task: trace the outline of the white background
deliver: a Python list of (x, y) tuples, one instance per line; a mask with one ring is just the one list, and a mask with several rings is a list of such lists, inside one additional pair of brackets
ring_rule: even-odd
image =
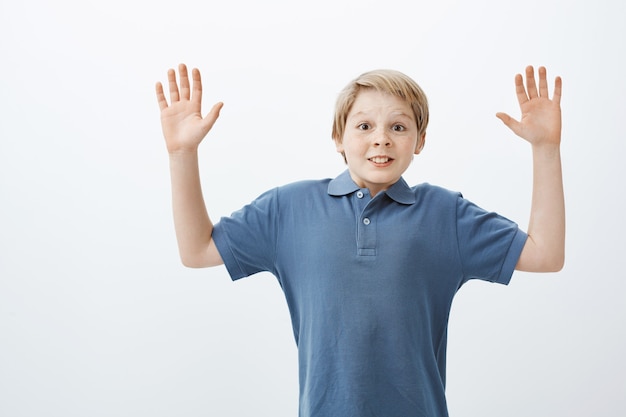
[(507, 130), (494, 114), (501, 110), (519, 116), (512, 78), (528, 64), (547, 66), (551, 84), (556, 74), (563, 76), (563, 157), (568, 219), (566, 268), (560, 273), (539, 275), (516, 273), (509, 287), (473, 281), (458, 293), (450, 321), (447, 394), (452, 417), (613, 416), (626, 415), (626, 322), (624, 257), (624, 156), (626, 9), (623, 2), (554, 0), (401, 1), (327, 0), (303, 3), (285, 0), (251, 1), (0, 1), (0, 416), (294, 416), (298, 413), (296, 350), (285, 302), (274, 278), (264, 274), (232, 284), (223, 267), (194, 271), (179, 264), (171, 217), (168, 163), (153, 86), (181, 61), (203, 70), (206, 112), (216, 100), (225, 102), (220, 120), (201, 147), (202, 176), (208, 208), (214, 219), (231, 213), (270, 187), (300, 179), (333, 177), (345, 168), (329, 137), (335, 95), (350, 79), (371, 68), (395, 68), (415, 78), (429, 95), (432, 115), (425, 149), (405, 175), (408, 183), (430, 182), (463, 192), (465, 196), (526, 226), (530, 201), (531, 163), (529, 146)]

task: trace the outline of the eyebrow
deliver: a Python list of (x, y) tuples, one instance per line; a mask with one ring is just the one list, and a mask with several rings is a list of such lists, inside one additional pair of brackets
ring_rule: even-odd
[(413, 120), (415, 119), (414, 115), (412, 113), (408, 114), (404, 112), (400, 111), (401, 112), (392, 112), (391, 114), (394, 116), (401, 116), (406, 117)]

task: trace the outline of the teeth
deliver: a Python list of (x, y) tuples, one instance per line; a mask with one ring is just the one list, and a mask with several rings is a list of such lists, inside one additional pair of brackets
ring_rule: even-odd
[(383, 163), (387, 163), (389, 160), (389, 158), (387, 157), (374, 157), (370, 159), (370, 160), (376, 163), (380, 163), (379, 164)]

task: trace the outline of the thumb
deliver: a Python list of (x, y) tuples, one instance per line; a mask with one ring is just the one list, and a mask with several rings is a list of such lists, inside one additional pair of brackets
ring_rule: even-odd
[(204, 124), (208, 131), (209, 130), (210, 130), (218, 118), (222, 107), (223, 107), (223, 103), (221, 102), (217, 102), (211, 109), (203, 119)]
[(520, 123), (516, 120), (507, 114), (505, 113), (500, 112), (496, 113), (496, 115), (504, 124), (516, 134), (518, 134), (518, 133), (520, 129)]

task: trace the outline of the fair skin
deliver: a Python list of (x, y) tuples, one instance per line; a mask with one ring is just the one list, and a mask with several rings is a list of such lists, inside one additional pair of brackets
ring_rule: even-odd
[(201, 112), (202, 90), (200, 72), (196, 69), (192, 70), (193, 86), (193, 93), (191, 89), (186, 66), (181, 64), (179, 68), (180, 80), (180, 90), (177, 84), (175, 71), (171, 69), (168, 74), (170, 105), (167, 101), (161, 83), (157, 83), (156, 88), (157, 98), (161, 112), (161, 123), (169, 156), (174, 222), (180, 257), (183, 264), (189, 267), (205, 267), (221, 265), (223, 261), (212, 239), (213, 224), (207, 212), (200, 183), (197, 148), (217, 119), (223, 103), (216, 103), (205, 117)]
[(562, 81), (560, 77), (556, 77), (553, 90), (553, 98), (549, 97), (546, 69), (542, 67), (538, 68), (539, 82), (535, 80), (533, 67), (529, 66), (525, 70), (526, 86), (521, 74), (515, 76), (516, 94), (521, 112), (521, 119), (517, 121), (506, 113), (497, 113), (496, 116), (517, 135), (529, 142), (532, 148), (533, 164), (533, 186), (530, 219), (528, 229), (528, 238), (518, 261), (516, 269), (529, 272), (555, 272), (562, 269), (565, 256), (565, 210), (560, 151), (561, 133), (561, 113), (560, 104), (562, 88)]
[[(526, 84), (520, 74), (515, 77), (515, 88), (522, 115), (519, 121), (504, 113), (498, 113), (497, 117), (516, 134), (530, 143), (533, 157), (533, 189), (528, 238), (517, 265), (518, 270), (533, 272), (551, 272), (561, 270), (564, 261), (565, 215), (560, 156), (561, 118), (560, 106), (561, 79), (556, 77), (553, 98), (549, 98), (545, 67), (539, 68), (539, 84), (535, 80), (533, 67), (526, 67)], [(179, 67), (179, 85), (174, 70), (168, 70), (170, 103), (166, 99), (162, 84), (157, 82), (156, 93), (161, 113), (161, 122), (170, 161), (174, 222), (181, 260), (187, 267), (206, 267), (220, 265), (223, 261), (212, 239), (213, 224), (206, 210), (199, 176), (198, 147), (218, 118), (223, 103), (216, 103), (204, 117), (201, 112), (202, 90), (200, 73), (196, 68), (192, 72), (193, 83), (190, 85), (187, 69), (182, 63)], [(341, 142), (337, 142), (337, 151), (345, 153), (351, 177), (359, 186), (369, 189), (372, 196), (386, 189), (397, 181), (410, 164), (414, 154), (420, 153), (422, 141), (418, 142), (416, 122), (409, 105), (396, 97), (369, 90), (360, 91), (347, 119), (346, 129)]]
[(413, 159), (413, 155), (419, 153), (417, 124), (411, 107), (407, 102), (396, 96), (371, 89), (364, 89), (359, 92), (346, 119), (346, 126), (342, 140), (336, 142), (337, 151), (345, 155), (351, 177), (359, 187), (368, 189), (372, 197), (394, 184), (408, 168)]

